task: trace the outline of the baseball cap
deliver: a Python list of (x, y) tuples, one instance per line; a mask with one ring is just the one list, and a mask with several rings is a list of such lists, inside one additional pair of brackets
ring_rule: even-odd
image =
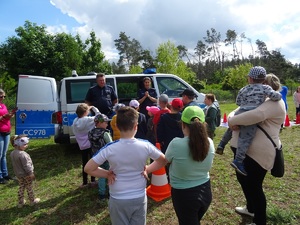
[(254, 79), (265, 79), (266, 75), (266, 71), (264, 67), (258, 66), (256, 66), (252, 68), (251, 69), (248, 75), (248, 76)]
[(180, 95), (181, 98), (183, 95), (189, 96), (196, 97), (197, 97), (197, 96), (191, 88), (188, 88), (184, 90)]
[(182, 113), (181, 120), (186, 123), (189, 124), (195, 119), (193, 118), (198, 118), (201, 122), (205, 122), (205, 116), (203, 111), (200, 107), (196, 106), (187, 106)]
[(94, 122), (98, 122), (102, 123), (103, 122), (108, 122), (112, 120), (110, 119), (104, 114), (97, 114), (94, 119)]
[(14, 145), (19, 146), (20, 146), (20, 147), (25, 145), (29, 143), (29, 138), (27, 137), (23, 137), (19, 138), (15, 140), (14, 141)]
[(168, 103), (168, 95), (164, 94), (161, 94), (159, 98), (160, 103), (161, 102)]
[(173, 99), (171, 103), (170, 103), (173, 108), (177, 109), (181, 109), (183, 107), (183, 103), (181, 99), (177, 98), (176, 98), (174, 99)]
[(125, 104), (121, 103), (119, 103), (115, 105), (114, 104), (113, 111), (115, 111), (115, 112), (119, 110), (120, 108), (125, 107)]
[(156, 106), (148, 106), (147, 105), (146, 110), (150, 112), (154, 115), (159, 111), (161, 110)]
[(135, 109), (139, 107), (140, 103), (136, 100), (131, 100), (129, 104), (129, 106), (135, 108)]

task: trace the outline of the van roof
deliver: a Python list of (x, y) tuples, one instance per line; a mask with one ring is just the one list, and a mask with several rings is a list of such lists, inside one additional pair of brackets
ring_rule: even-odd
[[(109, 77), (122, 77), (120, 76), (126, 77), (130, 76), (131, 77), (150, 77), (154, 76), (158, 77), (162, 76), (167, 77), (165, 76), (173, 77), (171, 76), (177, 77), (176, 75), (172, 74), (157, 73), (155, 74), (108, 74), (104, 76)], [(92, 77), (96, 78), (96, 75), (85, 75), (81, 76), (71, 77), (66, 77), (62, 79), (68, 79), (66, 80), (70, 79), (72, 80), (75, 79), (83, 79), (94, 78)]]

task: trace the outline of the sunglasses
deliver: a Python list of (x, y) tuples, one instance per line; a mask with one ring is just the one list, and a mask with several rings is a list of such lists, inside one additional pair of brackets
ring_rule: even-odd
[(0, 96), (0, 98), (6, 98), (6, 96)]

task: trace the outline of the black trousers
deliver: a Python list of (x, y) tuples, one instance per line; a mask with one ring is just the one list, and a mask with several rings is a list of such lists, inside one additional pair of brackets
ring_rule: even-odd
[(192, 188), (184, 189), (177, 189), (173, 188), (171, 189), (172, 199), (173, 204), (177, 217), (178, 217), (179, 225), (199, 225), (202, 218), (208, 209), (212, 200), (212, 196), (211, 187), (210, 181), (207, 182), (201, 185)]
[[(236, 177), (242, 188), (246, 201), (247, 208), (249, 212), (254, 213), (253, 223), (257, 225), (266, 225), (266, 205), (267, 207), (266, 198), (263, 189), (263, 183), (267, 170), (261, 167), (258, 163), (248, 156), (246, 155), (244, 162), (245, 169), (248, 175), (244, 176), (236, 172)], [(236, 150), (235, 148), (231, 147), (231, 148), (235, 155)]]
[[(84, 172), (84, 168), (88, 161), (92, 158), (93, 154), (92, 150), (91, 148), (87, 148), (89, 149), (81, 150), (82, 154), (82, 169), (83, 185), (88, 184), (88, 174)], [(95, 177), (91, 177), (91, 182), (94, 182), (95, 181)]]

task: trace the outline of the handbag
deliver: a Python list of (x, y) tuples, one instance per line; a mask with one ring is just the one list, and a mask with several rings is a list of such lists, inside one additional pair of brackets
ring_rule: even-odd
[(284, 157), (282, 147), (282, 145), (278, 148), (268, 133), (259, 125), (256, 126), (260, 129), (260, 130), (264, 132), (264, 133), (272, 143), (275, 149), (276, 153), (273, 169), (272, 167), (271, 171), (271, 175), (275, 177), (283, 177), (285, 171), (284, 166)]

